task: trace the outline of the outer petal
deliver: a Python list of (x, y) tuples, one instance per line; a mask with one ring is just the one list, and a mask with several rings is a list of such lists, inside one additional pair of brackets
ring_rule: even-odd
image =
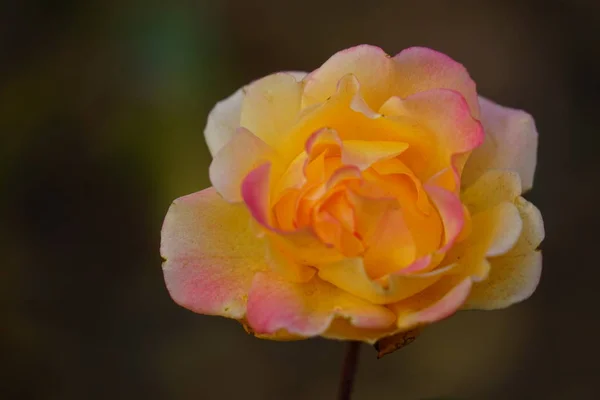
[(463, 172), (463, 183), (468, 186), (489, 169), (509, 169), (517, 172), (520, 176), (524, 192), (532, 187), (537, 158), (537, 151), (538, 135), (533, 118), (525, 112), (500, 106), (480, 96), (480, 103), (482, 112), (481, 120), (485, 130), (485, 140), (482, 146), (472, 152)]
[(472, 284), (470, 278), (460, 278), (456, 276), (451, 276), (443, 279), (420, 293), (407, 299), (389, 306), (398, 316), (397, 325), (398, 329), (403, 330), (411, 329), (417, 326), (427, 324), (441, 320), (451, 315), (460, 308), (467, 298), (471, 289)]
[(401, 89), (396, 95), (404, 98), (412, 94), (438, 88), (454, 90), (462, 94), (468, 103), (472, 114), (475, 118), (479, 118), (479, 105), (477, 99), (476, 86), (464, 66), (444, 54), (431, 49), (419, 47), (412, 47), (402, 51), (393, 58), (397, 65), (396, 70), (401, 80)]
[(229, 202), (238, 202), (242, 200), (241, 191), (240, 192), (242, 182), (249, 172), (259, 165), (268, 161), (275, 160), (277, 156), (273, 150), (259, 138), (254, 135), (245, 128), (239, 128), (231, 140), (220, 149), (215, 155), (209, 169), (209, 174), (211, 182), (217, 191)]
[(443, 252), (448, 250), (454, 243), (460, 234), (465, 224), (465, 214), (463, 206), (457, 196), (453, 193), (445, 189), (432, 185), (425, 185), (426, 190), (437, 209), (443, 223), (444, 229), (444, 239), (440, 251)]
[(511, 203), (505, 202), (497, 205), (490, 209), (480, 213), (473, 215), (472, 220), (473, 229), (472, 234), (474, 240), (479, 241), (485, 239), (488, 243), (485, 255), (489, 257), (499, 256), (508, 252), (516, 243), (522, 231), (522, 221), (517, 208)]
[(198, 313), (216, 315), (239, 319), (243, 317), (246, 311), (246, 299), (255, 272), (267, 269), (264, 259), (264, 246), (251, 231), (249, 214), (243, 205), (233, 205), (226, 202), (218, 195), (214, 188), (210, 188), (175, 200), (168, 212), (162, 228), (161, 255), (166, 260), (163, 265), (164, 276), (168, 290), (175, 301), (182, 306)]
[(464, 205), (467, 206), (471, 213), (476, 213), (492, 207), (502, 202), (512, 202), (522, 193), (520, 176), (515, 172), (504, 170), (488, 170), (480, 178), (462, 192), (461, 199)]
[(248, 301), (248, 310), (247, 317), (249, 325), (257, 332), (270, 334), (282, 330), (298, 335), (307, 337), (319, 335), (327, 330), (336, 316), (349, 319), (353, 326), (374, 329), (385, 328), (393, 324), (395, 317), (391, 311), (384, 307), (371, 304), (338, 289), (331, 285), (316, 278), (307, 283), (302, 284), (289, 282), (273, 274), (267, 273), (258, 273), (254, 279)]
[(246, 87), (246, 94), (242, 106), (240, 124), (252, 132), (268, 144), (276, 147), (277, 143), (282, 140), (281, 136), (285, 133), (298, 117), (300, 106), (303, 86), (292, 74), (282, 73), (276, 73), (254, 82)]
[(346, 320), (342, 318), (335, 318), (332, 322), (328, 329), (321, 336), (331, 339), (342, 340), (357, 340), (371, 344), (375, 344), (381, 338), (389, 336), (397, 332), (397, 329), (394, 323), (389, 328), (379, 329), (373, 329), (361, 328), (354, 326)]
[(461, 273), (471, 276), (474, 281), (480, 281), (487, 278), (490, 270), (489, 257), (494, 257), (505, 254), (515, 246), (522, 232), (523, 223), (517, 207), (510, 202), (502, 202), (486, 210), (473, 215), (471, 225), (471, 232), (464, 241), (457, 244), (451, 248), (444, 263), (459, 263)]
[(225, 99), (217, 103), (209, 114), (206, 126), (204, 132), (206, 142), (210, 152), (214, 156), (234, 135), (240, 124), (240, 119), (242, 104), (244, 96), (243, 89), (240, 89)]
[(523, 222), (523, 229), (520, 237), (513, 249), (503, 256), (490, 259), (491, 269), (488, 279), (474, 285), (473, 290), (465, 306), (470, 309), (491, 309), (504, 308), (528, 298), (536, 289), (541, 275), (541, 252), (535, 250), (544, 238), (544, 229), (541, 215), (535, 206), (520, 197), (516, 203)]
[(344, 75), (351, 74), (357, 78), (361, 86), (360, 92), (365, 101), (371, 108), (376, 109), (388, 98), (394, 94), (395, 82), (398, 78), (395, 70), (396, 66), (390, 58), (381, 48), (369, 45), (360, 45), (336, 53), (319, 68), (305, 78), (305, 87), (303, 101), (304, 107), (323, 102), (335, 93), (338, 82)]
[[(209, 114), (206, 126), (204, 132), (205, 137), (210, 153), (214, 156), (234, 135), (240, 124), (242, 109), (242, 105), (245, 95), (245, 88), (241, 88), (227, 98), (217, 103)], [(299, 82), (308, 74), (304, 72), (295, 71), (285, 72), (293, 77)]]

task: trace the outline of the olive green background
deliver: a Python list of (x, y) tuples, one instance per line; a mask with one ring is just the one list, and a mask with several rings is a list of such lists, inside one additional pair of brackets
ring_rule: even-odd
[(488, 1), (215, 0), (158, 2), (137, 0), (48, 1), (21, 0), (0, 2), (0, 247), (3, 255), (0, 270), (0, 399), (334, 399), (344, 344), (319, 339), (290, 343), (267, 342), (248, 336), (235, 321), (196, 315), (175, 305), (166, 293), (160, 268), (159, 229), (172, 199), (207, 187), (210, 158), (201, 134), (211, 106), (247, 82), (278, 70), (313, 70), (336, 51), (360, 43), (377, 44), (392, 54), (412, 45), (428, 46), (446, 53), (467, 66), (483, 95), (534, 114), (540, 134), (539, 165), (534, 189), (528, 196), (543, 212), (548, 236), (544, 244), (544, 271), (540, 288), (530, 300), (503, 311), (463, 313), (432, 327), (406, 349), (378, 361), (372, 348), (363, 346), (355, 399), (413, 400), (441, 396), (464, 399), (597, 399), (599, 368), (598, 286), (599, 166), (598, 147), (600, 96), (600, 3), (592, 0)]

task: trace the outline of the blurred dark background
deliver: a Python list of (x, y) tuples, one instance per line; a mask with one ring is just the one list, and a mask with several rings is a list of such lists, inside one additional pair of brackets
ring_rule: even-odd
[(174, 305), (165, 290), (160, 267), (159, 232), (166, 211), (173, 198), (208, 187), (209, 156), (201, 134), (211, 106), (248, 81), (279, 70), (313, 70), (336, 51), (360, 43), (376, 44), (393, 54), (415, 44), (445, 52), (468, 67), (481, 93), (501, 103), (527, 110), (535, 116), (540, 134), (539, 163), (535, 188), (528, 196), (543, 211), (546, 227), (544, 271), (540, 288), (530, 300), (504, 311), (463, 313), (429, 329), (411, 346), (377, 362), (373, 349), (363, 346), (355, 399), (421, 399), (444, 395), (464, 399), (596, 399), (599, 391), (598, 258), (599, 195), (600, 1), (425, 1), (275, 0), (235, 1), (215, 0), (154, 2), (137, 0), (47, 1), (3, 1), (0, 10), (0, 237), (3, 261), (0, 270), (0, 399), (333, 399), (344, 345), (320, 339), (290, 343), (265, 342), (247, 335), (235, 321), (196, 315)]

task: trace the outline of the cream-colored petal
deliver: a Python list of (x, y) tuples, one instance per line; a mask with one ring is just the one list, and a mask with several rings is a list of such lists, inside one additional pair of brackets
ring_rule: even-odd
[(466, 309), (477, 309), (488, 310), (505, 308), (511, 305), (522, 301), (530, 297), (537, 287), (541, 276), (542, 264), (542, 256), (540, 251), (532, 251), (526, 254), (515, 256), (505, 256), (490, 260), (491, 270), (487, 279), (474, 285), (472, 291), (463, 308)]
[(463, 185), (468, 186), (487, 171), (491, 169), (507, 169), (516, 171), (520, 176), (524, 192), (532, 188), (537, 157), (538, 134), (532, 116), (523, 111), (504, 107), (480, 96), (479, 100), (481, 108), (481, 119), (485, 132), (485, 139), (483, 144), (473, 151), (464, 169), (462, 177)]
[(502, 202), (486, 210), (473, 215), (471, 222), (471, 231), (466, 239), (451, 248), (445, 258), (444, 263), (457, 263), (461, 273), (472, 277), (474, 281), (481, 281), (486, 279), (489, 273), (490, 265), (487, 258), (506, 254), (515, 246), (522, 232), (523, 223), (519, 212), (516, 206), (510, 202)]
[(502, 202), (513, 202), (521, 193), (521, 181), (517, 172), (506, 170), (488, 170), (472, 184), (462, 191), (461, 195), (461, 199), (464, 205), (468, 207), (469, 211), (473, 214), (490, 208)]
[(515, 205), (519, 211), (523, 222), (523, 227), (521, 235), (515, 245), (507, 255), (516, 255), (525, 254), (538, 248), (545, 236), (545, 232), (543, 220), (540, 211), (531, 203), (519, 196), (515, 201)]
[(214, 156), (234, 135), (240, 124), (240, 119), (242, 104), (244, 97), (243, 89), (240, 89), (225, 99), (217, 103), (208, 115), (207, 123), (204, 132), (205, 139), (210, 152)]
[(541, 252), (536, 250), (544, 237), (544, 228), (540, 213), (533, 205), (522, 198), (518, 198), (516, 204), (523, 222), (523, 228), (520, 236), (516, 244), (509, 252), (502, 256), (489, 258), (491, 269), (488, 278), (481, 282), (476, 283), (464, 307), (468, 309), (493, 309), (504, 308), (526, 299), (535, 291), (540, 279), (542, 267), (542, 259)]
[(362, 328), (354, 326), (346, 319), (338, 317), (332, 321), (329, 327), (321, 336), (329, 339), (342, 340), (354, 340), (364, 342), (373, 345), (380, 339), (392, 335), (398, 331), (394, 323), (389, 328), (381, 329), (374, 329)]
[(245, 96), (242, 106), (241, 112), (240, 125), (246, 128), (271, 146), (275, 146), (281, 138), (298, 118), (303, 87), (302, 82), (298, 82), (293, 75), (286, 73), (276, 73), (254, 82), (245, 88)]
[(274, 150), (245, 128), (239, 128), (233, 138), (214, 155), (214, 158), (209, 168), (209, 175), (211, 182), (216, 190), (229, 202), (238, 202), (242, 201), (241, 190), (241, 184), (248, 173), (258, 166), (266, 162), (276, 163), (277, 156)]
[(490, 257), (498, 256), (506, 253), (515, 245), (521, 234), (523, 224), (517, 207), (511, 203), (507, 202), (503, 202), (486, 211), (473, 215), (472, 220), (472, 234), (474, 242), (484, 240), (487, 242), (485, 256)]

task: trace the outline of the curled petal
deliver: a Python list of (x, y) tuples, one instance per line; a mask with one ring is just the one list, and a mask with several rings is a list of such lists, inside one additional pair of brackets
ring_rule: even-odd
[[(414, 94), (404, 99), (397, 97), (392, 97), (381, 107), (380, 112), (386, 116), (396, 120), (401, 119), (407, 119), (415, 122), (425, 133), (418, 133), (413, 129), (402, 132), (407, 136), (404, 140), (412, 147), (403, 155), (403, 160), (424, 181), (431, 178), (441, 171), (453, 165), (456, 169), (459, 177), (463, 163), (455, 162), (465, 160), (453, 158), (454, 155), (465, 153), (477, 147), (483, 142), (484, 136), (483, 129), (479, 121), (473, 117), (463, 96), (458, 92), (446, 89), (433, 89), (427, 91)], [(454, 179), (454, 171), (450, 170), (449, 178)]]
[(325, 101), (335, 93), (338, 81), (348, 74), (354, 75), (361, 85), (361, 96), (371, 108), (376, 109), (395, 92), (395, 82), (398, 78), (395, 70), (396, 66), (390, 58), (381, 48), (369, 45), (360, 45), (336, 53), (319, 68), (305, 78), (305, 87), (303, 101), (303, 106), (308, 106)]
[(481, 119), (485, 132), (485, 139), (483, 144), (471, 154), (463, 172), (463, 183), (468, 186), (489, 169), (504, 169), (516, 171), (521, 179), (523, 191), (527, 191), (532, 187), (537, 158), (538, 135), (533, 118), (525, 112), (501, 106), (481, 97), (479, 97), (482, 113)]
[(478, 120), (472, 117), (466, 100), (459, 92), (446, 89), (433, 89), (414, 94), (404, 99), (393, 97), (381, 107), (382, 113), (395, 116), (405, 116), (414, 118), (434, 133), (441, 148), (447, 149), (453, 153), (462, 153), (473, 149), (481, 144), (484, 138), (483, 128)]
[(461, 307), (467, 298), (471, 290), (472, 284), (470, 277), (460, 278), (456, 276), (449, 276), (441, 280), (420, 293), (404, 300), (390, 305), (389, 308), (395, 312), (397, 316), (397, 327), (402, 330), (408, 330), (420, 325), (423, 325), (439, 321), (451, 315)]
[(521, 197), (517, 197), (515, 204), (521, 216), (523, 223), (523, 227), (521, 235), (515, 245), (507, 255), (514, 255), (525, 254), (532, 250), (536, 250), (543, 240), (545, 236), (545, 232), (543, 220), (540, 211), (531, 203)]
[(271, 217), (269, 193), (269, 180), (271, 167), (271, 163), (265, 163), (250, 171), (243, 180), (241, 187), (241, 191), (242, 197), (251, 214), (257, 222), (264, 226), (271, 226)]
[(490, 271), (489, 257), (496, 257), (508, 253), (515, 245), (521, 234), (523, 225), (521, 217), (516, 206), (509, 202), (503, 202), (491, 208), (473, 215), (471, 223), (471, 232), (466, 239), (451, 248), (445, 260), (446, 263), (459, 263), (463, 273), (472, 277), (477, 282), (486, 279)]
[(246, 314), (246, 299), (255, 273), (266, 269), (264, 258), (264, 245), (251, 230), (249, 214), (243, 205), (228, 203), (219, 196), (213, 187), (201, 191), (175, 200), (168, 212), (162, 229), (161, 246), (161, 254), (164, 259), (163, 269), (166, 285), (173, 299), (182, 306), (198, 313), (216, 315), (239, 319)]
[[(394, 193), (400, 200), (410, 199), (410, 203), (416, 203), (418, 210), (425, 215), (429, 215), (431, 211), (431, 204), (420, 180), (407, 165), (395, 157), (394, 159), (384, 160), (372, 165), (372, 171), (367, 171), (366, 176), (371, 179), (379, 183), (392, 193)], [(415, 193), (411, 196), (406, 191)], [(371, 174), (375, 171), (378, 175)], [(410, 190), (411, 185), (415, 190)]]
[(248, 301), (247, 321), (255, 332), (269, 334), (284, 330), (292, 334), (308, 337), (319, 335), (323, 333), (328, 329), (335, 317), (342, 317), (348, 319), (353, 326), (372, 329), (381, 329), (392, 325), (395, 319), (394, 314), (385, 307), (375, 305), (348, 294), (330, 284), (315, 278), (306, 283), (292, 283), (270, 273), (258, 273), (254, 278)]
[(348, 165), (353, 165), (358, 167), (359, 169), (364, 170), (376, 162), (393, 158), (401, 154), (409, 147), (407, 143), (387, 141), (348, 140), (343, 142), (342, 149), (342, 163)]
[(519, 197), (515, 203), (520, 214), (523, 224), (520, 237), (510, 251), (499, 257), (490, 258), (490, 272), (488, 278), (474, 285), (473, 290), (464, 308), (475, 309), (491, 309), (504, 308), (528, 298), (535, 290), (540, 280), (542, 265), (542, 259), (541, 252), (536, 250), (544, 237), (544, 227), (540, 213), (534, 205)]
[(239, 128), (233, 138), (216, 153), (209, 169), (209, 176), (212, 183), (216, 190), (229, 202), (238, 202), (242, 200), (242, 195), (240, 189), (242, 182), (249, 172), (261, 164), (273, 160), (277, 158), (276, 153), (266, 144), (260, 139), (244, 128)]
[(480, 240), (483, 238), (479, 234), (486, 235), (489, 242), (486, 253), (487, 258), (501, 255), (507, 253), (516, 243), (522, 231), (522, 221), (517, 208), (511, 203), (505, 202), (497, 205), (489, 210), (476, 214), (472, 217), (473, 235), (475, 240)]
[(461, 202), (455, 194), (445, 189), (432, 185), (425, 185), (425, 188), (433, 203), (437, 209), (443, 223), (444, 231), (444, 240), (439, 252), (445, 252), (452, 246), (460, 234), (464, 226), (465, 220), (464, 209)]

